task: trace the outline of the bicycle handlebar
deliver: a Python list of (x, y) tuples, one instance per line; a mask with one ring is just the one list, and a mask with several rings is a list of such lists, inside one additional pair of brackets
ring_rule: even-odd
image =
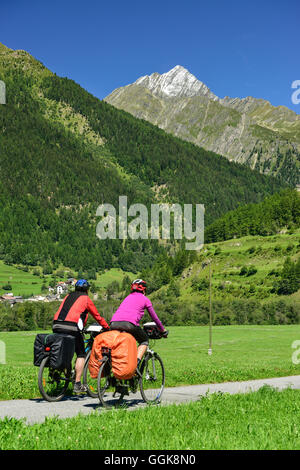
[(150, 339), (161, 339), (162, 337), (166, 338), (168, 335), (169, 331), (167, 330), (166, 330), (162, 332), (154, 322), (152, 323), (146, 323), (143, 327), (144, 330), (149, 338)]

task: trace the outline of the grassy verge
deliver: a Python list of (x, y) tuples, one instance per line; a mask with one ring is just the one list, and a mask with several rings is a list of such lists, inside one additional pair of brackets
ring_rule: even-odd
[(241, 395), (217, 394), (205, 397), (195, 403), (162, 407), (151, 407), (130, 412), (119, 410), (103, 412), (61, 420), (57, 418), (47, 419), (44, 423), (27, 426), (23, 420), (7, 419), (0, 422), (1, 449), (59, 449), (136, 450), (229, 449), (300, 449), (300, 423), (299, 419), (300, 405), (300, 392), (294, 390), (276, 391), (266, 386), (258, 392)]

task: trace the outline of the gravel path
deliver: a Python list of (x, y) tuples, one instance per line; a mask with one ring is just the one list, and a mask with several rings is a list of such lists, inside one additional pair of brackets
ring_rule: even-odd
[[(96, 410), (103, 413), (103, 408), (99, 406), (99, 399), (92, 399), (86, 396), (79, 397), (75, 396), (73, 397), (68, 397), (57, 403), (50, 403), (40, 399), (20, 400), (0, 401), (0, 420), (5, 417), (26, 418), (27, 424), (32, 424), (44, 421), (46, 417), (55, 416), (62, 418), (72, 417), (79, 413), (86, 414)], [(291, 376), (287, 377), (255, 380), (240, 382), (231, 382), (216, 384), (195, 385), (167, 388), (163, 392), (162, 405), (173, 403), (184, 403), (198, 400), (200, 396), (210, 393), (220, 392), (234, 394), (255, 391), (265, 385), (271, 386), (279, 390), (286, 388), (300, 389), (300, 376)], [(139, 392), (128, 396), (126, 402), (130, 411), (147, 405), (142, 400)]]

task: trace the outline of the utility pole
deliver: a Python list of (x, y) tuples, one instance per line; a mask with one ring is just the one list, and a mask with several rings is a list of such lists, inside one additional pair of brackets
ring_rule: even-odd
[(209, 267), (209, 344), (208, 355), (212, 355), (212, 290), (211, 286), (212, 282), (211, 283), (212, 273), (211, 266), (211, 262), (210, 260)]

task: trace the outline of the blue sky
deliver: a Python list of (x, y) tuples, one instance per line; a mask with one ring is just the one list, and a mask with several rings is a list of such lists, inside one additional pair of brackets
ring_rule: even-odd
[(73, 79), (90, 92), (101, 99), (118, 87), (131, 83), (141, 76), (155, 72), (164, 73), (179, 64), (185, 67), (220, 97), (228, 96), (237, 97), (252, 96), (269, 100), (274, 105), (285, 105), (300, 115), (300, 106), (292, 103), (292, 83), (300, 78), (300, 0), (222, 0), (209, 1), (195, 0), (153, 0), (149, 1), (57, 0), (0, 0), (0, 41), (11, 48), (27, 50), (55, 73)]

